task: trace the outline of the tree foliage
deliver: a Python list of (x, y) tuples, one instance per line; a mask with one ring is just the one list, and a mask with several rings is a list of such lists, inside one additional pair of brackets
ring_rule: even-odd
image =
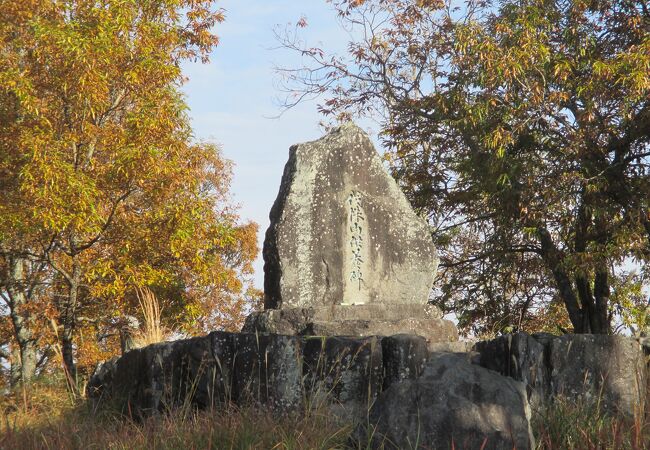
[[(215, 9), (212, 0), (11, 0), (0, 2), (0, 256), (3, 267), (0, 290), (10, 309), (17, 345), (31, 347), (50, 332), (53, 348), (60, 353), (68, 374), (75, 377), (75, 353), (100, 351), (97, 337), (105, 336), (113, 318), (136, 312), (135, 287), (151, 286), (161, 298), (165, 319), (184, 332), (196, 332), (208, 326), (231, 326), (240, 318), (249, 286), (245, 281), (257, 252), (254, 224), (241, 224), (228, 198), (230, 167), (214, 144), (195, 142), (180, 87), (184, 81), (180, 66), (183, 61), (200, 59), (205, 62), (218, 40), (212, 28), (224, 19), (221, 11)], [(37, 301), (46, 303), (38, 312), (32, 308)], [(19, 266), (20, 277), (10, 269)]]
[[(416, 206), (428, 214), (443, 255), (436, 303), (459, 314), (460, 324), (475, 331), (540, 328), (549, 313), (560, 321), (568, 319), (575, 332), (610, 333), (614, 315), (630, 324), (632, 315), (640, 327), (648, 321), (648, 262), (650, 251), (650, 7), (646, 0), (548, 0), (500, 1), (346, 0), (333, 2), (343, 24), (353, 36), (348, 55), (328, 56), (322, 49), (305, 46), (293, 32), (280, 36), (285, 47), (300, 51), (306, 66), (283, 71), (290, 94), (288, 105), (304, 97), (328, 93), (321, 112), (342, 119), (358, 114), (379, 118), (393, 171)], [(557, 303), (564, 305), (564, 319), (557, 317)]]

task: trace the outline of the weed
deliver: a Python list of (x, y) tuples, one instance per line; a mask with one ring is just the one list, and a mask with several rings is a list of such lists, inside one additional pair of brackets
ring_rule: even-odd
[(137, 297), (144, 320), (142, 329), (137, 332), (134, 337), (134, 345), (137, 349), (151, 344), (165, 341), (169, 334), (167, 330), (165, 330), (161, 324), (161, 308), (158, 300), (154, 293), (148, 288), (138, 288), (136, 291)]
[(556, 397), (553, 403), (534, 414), (532, 424), (533, 430), (536, 436), (537, 449), (589, 450), (594, 449), (621, 450), (625, 449), (640, 450), (645, 449), (650, 439), (650, 417), (637, 414), (632, 418), (607, 414), (602, 410), (600, 402), (590, 402), (582, 400), (571, 400), (561, 397)]
[[(11, 413), (0, 427), (0, 449), (129, 449), (281, 449), (286, 450), (311, 448), (316, 449), (346, 448), (352, 430), (325, 412), (314, 411), (308, 415), (278, 415), (259, 407), (238, 408), (234, 406), (222, 406), (199, 411), (182, 408), (137, 422), (117, 413), (98, 413), (83, 403), (71, 403), (62, 382), (60, 387), (44, 386), (35, 387), (30, 408), (26, 410), (19, 404), (12, 407), (2, 405)], [(39, 401), (35, 396), (41, 396)]]

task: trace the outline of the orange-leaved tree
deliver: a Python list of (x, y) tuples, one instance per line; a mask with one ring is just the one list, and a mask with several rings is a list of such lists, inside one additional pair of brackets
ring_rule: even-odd
[[(33, 295), (46, 291), (55, 312), (50, 318), (67, 374), (75, 378), (75, 335), (87, 323), (97, 324), (123, 312), (134, 286), (154, 286), (175, 293), (166, 299), (177, 316), (188, 328), (197, 323), (200, 316), (214, 314), (207, 309), (223, 306), (198, 297), (198, 291), (222, 292), (228, 311), (246, 292), (245, 277), (256, 254), (255, 224), (240, 224), (233, 208), (228, 203), (230, 168), (214, 145), (194, 141), (180, 87), (185, 80), (179, 67), (184, 60), (206, 60), (218, 40), (212, 30), (224, 17), (211, 0), (11, 0), (0, 3), (0, 234), (0, 255), (6, 267), (20, 266), (18, 271), (3, 270), (0, 287), (11, 314), (17, 346), (28, 348), (21, 361), (37, 351), (34, 314), (27, 305)], [(36, 368), (32, 363), (22, 373), (24, 381), (32, 377)]]

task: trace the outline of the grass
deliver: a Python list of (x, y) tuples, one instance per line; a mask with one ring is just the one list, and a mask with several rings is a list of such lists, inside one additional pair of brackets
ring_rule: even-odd
[(346, 432), (344, 428), (333, 428), (326, 417), (293, 418), (287, 417), (280, 420), (272, 420), (270, 414), (248, 410), (242, 411), (231, 409), (227, 411), (199, 412), (182, 421), (172, 415), (151, 418), (142, 423), (136, 423), (124, 418), (104, 419), (100, 422), (87, 416), (76, 413), (64, 420), (38, 427), (9, 433), (0, 440), (0, 447), (7, 448), (38, 449), (42, 448), (59, 449), (244, 449), (275, 449), (340, 448), (345, 445)]
[(146, 288), (136, 288), (136, 293), (141, 311), (144, 321), (142, 329), (137, 332), (134, 337), (134, 343), (136, 348), (144, 347), (151, 344), (165, 341), (169, 335), (168, 331), (161, 325), (161, 308), (158, 299), (150, 289)]
[(644, 418), (640, 413), (633, 418), (628, 418), (608, 415), (603, 413), (598, 403), (585, 403), (581, 401), (571, 401), (557, 397), (552, 405), (533, 415), (532, 426), (536, 438), (538, 450), (544, 449), (589, 450), (593, 449), (606, 450), (642, 450), (650, 447), (650, 414), (646, 413)]
[(0, 449), (221, 449), (326, 449), (345, 448), (352, 432), (351, 426), (340, 423), (325, 411), (312, 411), (307, 414), (278, 416), (260, 408), (244, 408), (228, 407), (222, 410), (194, 411), (190, 414), (170, 413), (138, 422), (122, 415), (104, 411), (93, 411), (89, 404), (70, 400), (63, 387), (41, 384), (35, 385), (26, 408), (20, 399), (6, 398), (0, 405), (5, 412), (5, 419), (0, 426)]
[[(354, 430), (350, 423), (342, 423), (330, 414), (326, 407), (318, 406), (301, 414), (279, 415), (261, 408), (249, 407), (244, 408), (228, 407), (203, 411), (179, 409), (169, 413), (138, 422), (126, 416), (105, 410), (94, 411), (89, 403), (73, 399), (67, 393), (63, 379), (37, 381), (27, 395), (22, 391), (0, 399), (0, 450), (17, 449), (307, 449), (334, 449), (359, 448), (352, 438)], [(551, 407), (534, 414), (532, 424), (537, 443), (536, 449), (598, 450), (647, 449), (650, 441), (650, 416), (625, 419), (602, 414), (598, 405), (589, 405), (574, 401), (556, 400)]]

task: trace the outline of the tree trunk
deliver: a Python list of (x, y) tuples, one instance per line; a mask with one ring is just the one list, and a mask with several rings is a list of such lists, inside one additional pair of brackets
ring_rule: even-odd
[(10, 386), (13, 388), (19, 385), (21, 382), (22, 377), (21, 372), (20, 354), (20, 350), (19, 346), (14, 343), (11, 348), (10, 373)]
[(555, 245), (549, 232), (545, 227), (539, 227), (537, 232), (540, 245), (542, 250), (541, 255), (546, 266), (552, 273), (561, 298), (564, 303), (566, 308), (575, 333), (588, 333), (589, 329), (585, 329), (584, 313), (579, 304), (570, 276), (562, 266), (562, 255)]
[(73, 266), (70, 278), (67, 280), (69, 289), (61, 320), (63, 327), (61, 339), (62, 354), (64, 366), (70, 387), (74, 391), (76, 391), (77, 381), (77, 370), (74, 357), (74, 333), (76, 325), (76, 317), (79, 292), (81, 281), (81, 270), (77, 262), (73, 260)]
[[(611, 326), (608, 306), (610, 293), (609, 284), (609, 265), (606, 257), (600, 257), (595, 270), (594, 288), (595, 306), (595, 321), (599, 326), (597, 333), (604, 334), (611, 334)], [(596, 219), (596, 225), (598, 233), (597, 242), (601, 249), (605, 249), (608, 242), (612, 240), (610, 226), (602, 215)]]
[(600, 268), (596, 271), (594, 284), (595, 304), (595, 309), (594, 313), (596, 322), (599, 324), (599, 329), (596, 333), (603, 334), (611, 334), (611, 326), (608, 307), (610, 291), (609, 289), (608, 272), (606, 268)]
[[(574, 277), (577, 294), (581, 306), (582, 316), (582, 333), (588, 333), (592, 332), (598, 326), (593, 320), (594, 300), (591, 291), (590, 282), (588, 275), (583, 268), (576, 268)], [(583, 187), (581, 194), (582, 199), (579, 207), (575, 225), (574, 248), (575, 254), (579, 256), (584, 254), (587, 248), (587, 237), (592, 216), (586, 205), (586, 197), (589, 197)]]
[(575, 282), (577, 289), (578, 297), (580, 301), (583, 321), (583, 333), (597, 333), (598, 328), (598, 324), (596, 320), (596, 316), (594, 315), (595, 307), (593, 296), (591, 292), (590, 282), (586, 274), (580, 273), (575, 274)]
[(21, 368), (20, 372), (21, 376), (21, 382), (24, 384), (29, 384), (36, 374), (37, 360), (38, 362), (35, 342), (32, 340), (28, 340), (20, 349)]
[[(538, 236), (542, 252), (542, 257), (546, 266), (553, 274), (560, 297), (563, 301), (574, 329), (574, 333), (581, 334), (587, 333), (602, 334), (610, 334), (611, 328), (608, 313), (609, 290), (608, 279), (608, 273), (606, 265), (602, 264), (596, 271), (593, 294), (590, 281), (586, 273), (577, 272), (573, 277), (562, 266), (562, 254), (553, 243), (551, 235), (544, 227), (539, 227)], [(575, 281), (575, 289), (572, 281), (572, 277)]]
[(74, 357), (72, 331), (69, 327), (67, 330), (64, 326), (64, 331), (61, 340), (63, 362), (70, 388), (76, 392), (76, 367)]
[(8, 258), (8, 271), (6, 278), (7, 292), (9, 296), (10, 304), (10, 314), (18, 347), (18, 350), (12, 363), (12, 371), (14, 364), (19, 364), (19, 382), (27, 384), (31, 382), (35, 374), (37, 361), (36, 352), (36, 340), (31, 325), (33, 320), (27, 308), (27, 305), (30, 299), (30, 295), (26, 278), (26, 267), (29, 261), (23, 257), (13, 256)]

